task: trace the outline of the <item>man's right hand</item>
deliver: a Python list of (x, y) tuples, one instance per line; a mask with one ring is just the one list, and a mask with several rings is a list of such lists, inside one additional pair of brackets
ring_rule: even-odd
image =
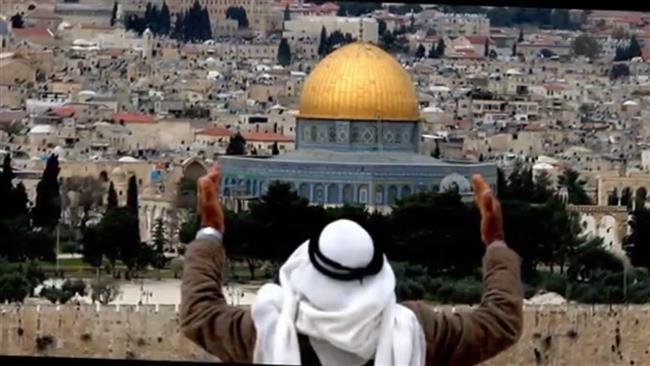
[(221, 171), (218, 162), (214, 166), (208, 174), (198, 179), (197, 184), (197, 192), (198, 210), (201, 217), (201, 228), (212, 227), (224, 235), (225, 229), (224, 216), (219, 199)]
[(486, 247), (496, 241), (504, 241), (503, 220), (501, 205), (499, 201), (493, 194), (489, 186), (482, 176), (477, 174), (471, 177), (475, 195), (475, 200), (479, 208), (481, 216), (481, 238)]

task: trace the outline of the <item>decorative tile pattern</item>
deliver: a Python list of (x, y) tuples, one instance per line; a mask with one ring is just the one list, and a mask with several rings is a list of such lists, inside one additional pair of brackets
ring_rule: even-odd
[(318, 126), (317, 142), (323, 144), (328, 142), (328, 130), (327, 126)]
[(363, 144), (370, 145), (374, 144), (376, 141), (375, 135), (375, 131), (374, 129), (369, 127), (364, 127), (361, 133), (361, 141)]
[(336, 128), (335, 126), (329, 126), (328, 129), (328, 142), (333, 143), (335, 143), (337, 139)]
[(394, 140), (395, 136), (392, 130), (391, 129), (387, 129), (385, 130), (384, 131), (384, 143), (390, 144), (394, 143)]
[(351, 129), (351, 142), (353, 143), (357, 143), (360, 141), (359, 134), (359, 129), (357, 126), (353, 126)]

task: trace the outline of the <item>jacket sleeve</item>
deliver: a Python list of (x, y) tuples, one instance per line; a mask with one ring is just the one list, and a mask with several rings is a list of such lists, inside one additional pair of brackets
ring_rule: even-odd
[(222, 273), (226, 259), (224, 249), (220, 241), (208, 239), (199, 239), (190, 244), (187, 249), (183, 272), (181, 291), (181, 328), (184, 335), (208, 352), (216, 356), (223, 362), (241, 362), (248, 363), (252, 362), (256, 333), (250, 310), (246, 308), (228, 305), (222, 292)]
[(491, 358), (515, 343), (521, 336), (523, 321), (523, 291), (520, 278), (520, 257), (503, 243), (496, 242), (488, 246), (483, 261), (483, 275), (484, 291), (480, 305), (473, 310), (453, 313), (435, 312), (432, 306), (420, 301), (403, 303), (415, 313), (423, 328), (427, 344), (426, 365), (473, 365)]

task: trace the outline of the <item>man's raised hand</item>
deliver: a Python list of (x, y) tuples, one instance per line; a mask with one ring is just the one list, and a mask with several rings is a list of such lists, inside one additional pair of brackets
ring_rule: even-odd
[(482, 176), (477, 174), (471, 177), (475, 195), (475, 200), (479, 208), (481, 216), (481, 239), (486, 246), (496, 241), (504, 241), (503, 220), (501, 205), (497, 198), (493, 194), (489, 186)]
[(225, 230), (224, 216), (219, 199), (221, 172), (219, 164), (216, 162), (212, 169), (204, 176), (199, 178), (197, 182), (197, 195), (198, 211), (201, 216), (201, 227), (211, 227), (217, 230), (223, 234)]

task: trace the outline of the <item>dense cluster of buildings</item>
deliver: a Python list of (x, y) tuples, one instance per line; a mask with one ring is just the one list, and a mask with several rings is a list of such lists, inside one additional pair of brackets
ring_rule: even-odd
[[(0, 0), (0, 151), (11, 154), (15, 168), (32, 196), (46, 158), (55, 151), (61, 158), (61, 177), (104, 176), (116, 186), (120, 200), (125, 200), (125, 185), (129, 176), (136, 176), (141, 190), (142, 231), (146, 233), (157, 216), (179, 221), (175, 190), (180, 180), (198, 178), (216, 158), (224, 165), (223, 193), (228, 204), (238, 208), (261, 194), (276, 178), (290, 182), (297, 192), (314, 203), (332, 205), (355, 203), (382, 210), (413, 192), (453, 190), (469, 195), (468, 176), (479, 171), (495, 185), (497, 165), (507, 170), (518, 160), (532, 164), (536, 172), (546, 171), (555, 180), (566, 168), (579, 171), (595, 204), (606, 208), (634, 201), (648, 204), (650, 181), (650, 14), (594, 11), (589, 14), (581, 31), (543, 29), (532, 26), (494, 27), (486, 15), (444, 12), (431, 4), (418, 13), (392, 14), (387, 6), (359, 16), (343, 16), (340, 4), (283, 0), (201, 0), (211, 17), (214, 40), (188, 44), (146, 31), (141, 35), (124, 28), (123, 17), (146, 12), (147, 1), (121, 1), (114, 19), (114, 1)], [(329, 35), (337, 31), (356, 42), (323, 55), (323, 29)], [(576, 40), (585, 33), (598, 44), (598, 53), (591, 58), (576, 54)], [(642, 50), (631, 60), (614, 61), (618, 48), (628, 47), (633, 36)], [(243, 156), (224, 156), (232, 138), (239, 133), (246, 141)], [(243, 29), (225, 15), (232, 6), (245, 9), (249, 26)], [(194, 0), (165, 0), (173, 18), (193, 5)], [(282, 67), (277, 60), (283, 38), (290, 47), (291, 63)], [(609, 223), (584, 224), (599, 235)], [(607, 232), (615, 246), (622, 234)], [(22, 14), (20, 26), (14, 27), (15, 14)], [(625, 71), (613, 78), (614, 67)]]

